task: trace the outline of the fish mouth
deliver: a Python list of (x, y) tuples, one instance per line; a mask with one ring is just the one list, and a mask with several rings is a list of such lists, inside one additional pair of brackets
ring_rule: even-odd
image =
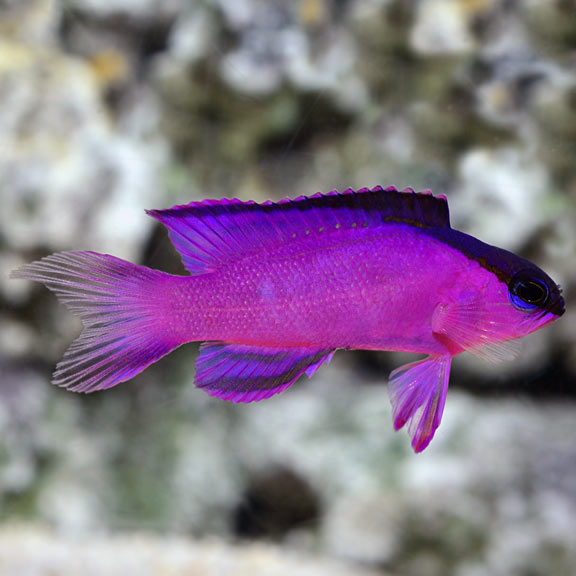
[(558, 287), (558, 293), (555, 298), (553, 298), (551, 302), (545, 307), (545, 311), (553, 314), (558, 317), (562, 316), (565, 312), (565, 302), (562, 296), (560, 287)]
[(545, 309), (540, 312), (536, 318), (536, 329), (542, 328), (550, 324), (555, 321), (566, 311), (563, 307), (559, 313)]

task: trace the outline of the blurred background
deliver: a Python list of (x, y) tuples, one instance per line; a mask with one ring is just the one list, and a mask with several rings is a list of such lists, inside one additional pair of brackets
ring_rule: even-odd
[[(0, 575), (241, 575), (570, 576), (576, 573), (576, 313), (570, 304), (576, 282), (576, 4), (573, 0), (0, 0)], [(386, 386), (389, 371), (409, 358), (387, 353), (341, 352), (313, 378), (263, 403), (235, 406), (207, 396), (192, 386), (197, 346), (186, 345), (127, 384), (87, 397), (50, 386), (52, 368), (79, 331), (79, 323), (44, 287), (7, 279), (10, 269), (58, 250), (91, 249), (178, 274), (184, 271), (164, 232), (143, 210), (226, 196), (262, 200), (379, 184), (427, 188), (448, 195), (453, 226), (534, 260), (563, 286), (569, 310), (559, 322), (525, 339), (519, 359), (496, 367), (463, 356), (455, 362), (443, 423), (427, 452), (414, 456), (406, 432), (394, 433)]]

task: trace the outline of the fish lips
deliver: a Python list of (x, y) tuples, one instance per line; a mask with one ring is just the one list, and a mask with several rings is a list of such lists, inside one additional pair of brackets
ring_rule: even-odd
[(565, 303), (564, 299), (561, 294), (560, 287), (557, 293), (553, 295), (549, 302), (546, 303), (545, 310), (553, 314), (558, 317), (562, 316), (565, 312)]

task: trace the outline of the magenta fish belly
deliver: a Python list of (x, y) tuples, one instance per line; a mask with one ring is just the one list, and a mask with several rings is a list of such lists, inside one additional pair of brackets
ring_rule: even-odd
[(453, 286), (459, 271), (467, 265), (468, 259), (459, 252), (407, 225), (391, 224), (377, 229), (353, 229), (329, 236), (320, 233), (306, 238), (298, 244), (257, 255), (187, 282), (184, 278), (180, 288), (188, 310), (181, 310), (181, 320), (189, 329), (188, 340), (216, 340), (266, 346), (311, 346), (333, 348), (385, 349), (429, 353), (446, 351), (432, 336), (431, 318), (441, 293)]

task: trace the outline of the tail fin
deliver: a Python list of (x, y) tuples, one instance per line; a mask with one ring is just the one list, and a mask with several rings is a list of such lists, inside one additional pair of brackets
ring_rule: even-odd
[(73, 391), (86, 393), (110, 388), (131, 378), (183, 343), (170, 331), (169, 296), (168, 289), (171, 275), (132, 264), (112, 256), (89, 252), (62, 252), (23, 266), (11, 273), (12, 278), (31, 280), (43, 283), (75, 314), (81, 318), (84, 328), (79, 338), (69, 348), (54, 372), (53, 383)]

